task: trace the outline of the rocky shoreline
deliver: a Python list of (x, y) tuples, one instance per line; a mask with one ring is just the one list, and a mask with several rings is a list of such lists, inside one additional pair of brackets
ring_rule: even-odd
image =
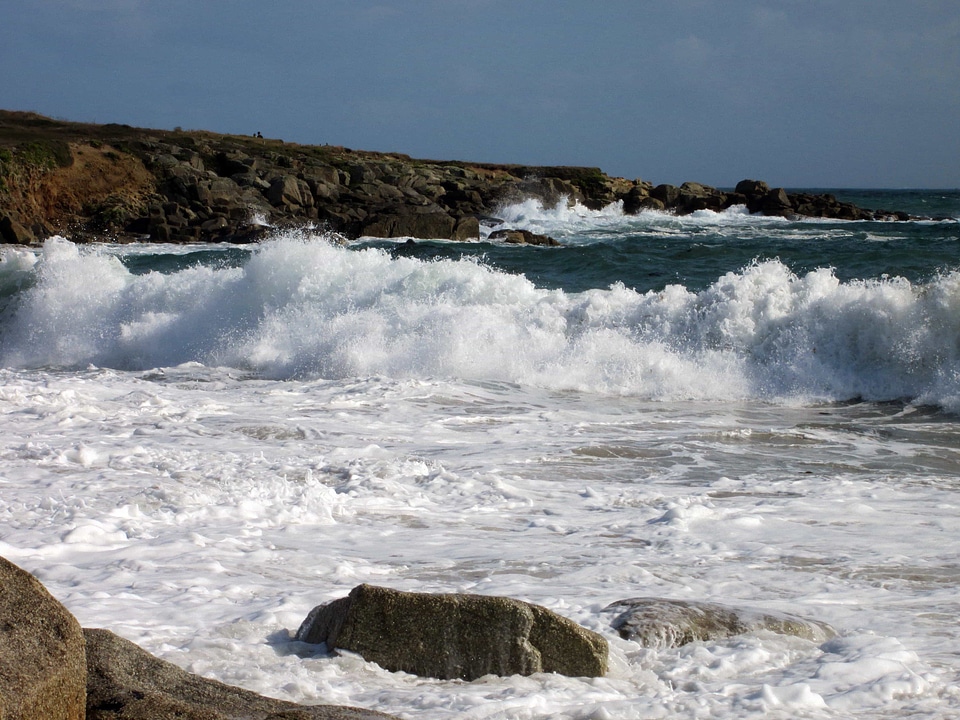
[[(15, 720), (248, 720), (371, 720), (394, 717), (371, 709), (334, 705), (300, 705), (267, 697), (192, 674), (151, 654), (106, 629), (84, 628), (31, 574), (0, 556), (0, 717)], [(331, 655), (345, 649), (389, 671), (464, 683), (499, 676), (551, 673), (583, 678), (604, 677), (608, 670), (609, 645), (605, 638), (541, 606), (506, 597), (480, 595), (414, 593), (361, 584), (344, 597), (315, 607), (304, 620), (292, 641), (310, 655), (321, 646)], [(603, 610), (621, 637), (648, 647), (670, 647), (761, 631), (794, 636), (820, 645), (837, 633), (827, 624), (791, 615), (734, 608), (718, 604), (643, 597), (617, 601)]]
[[(338, 146), (304, 146), (261, 137), (218, 134), (204, 131), (153, 130), (113, 124), (100, 125), (65, 122), (26, 112), (0, 111), (0, 242), (31, 245), (57, 233), (78, 242), (108, 237), (117, 241), (198, 242), (249, 242), (261, 239), (273, 227), (316, 226), (351, 239), (362, 236), (474, 240), (480, 237), (480, 224), (505, 204), (534, 197), (551, 206), (565, 198), (596, 210), (619, 201), (627, 214), (656, 210), (682, 214), (745, 205), (751, 213), (789, 217), (814, 217), (850, 220), (911, 220), (910, 215), (896, 211), (863, 209), (826, 194), (791, 193), (755, 180), (742, 180), (732, 192), (692, 182), (677, 186), (607, 176), (599, 168), (508, 165), (414, 159), (402, 154), (360, 151)], [(533, 237), (512, 237), (509, 242), (546, 242)]]

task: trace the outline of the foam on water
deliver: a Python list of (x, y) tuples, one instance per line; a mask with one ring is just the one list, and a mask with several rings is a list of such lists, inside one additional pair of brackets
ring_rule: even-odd
[[(959, 409), (960, 276), (950, 271), (918, 284), (895, 278), (841, 282), (829, 268), (794, 274), (779, 260), (754, 262), (693, 289), (677, 285), (640, 293), (620, 284), (578, 293), (538, 288), (526, 279), (468, 260), (423, 261), (378, 250), (345, 249), (309, 236), (280, 236), (251, 252), (212, 248), (231, 259), (205, 262), (202, 248), (77, 247), (55, 239), (39, 250), (4, 249), (0, 274), (0, 554), (35, 573), (85, 626), (109, 628), (188, 670), (296, 702), (334, 702), (372, 707), (412, 718), (872, 718), (953, 718), (960, 712), (958, 505), (960, 431), (949, 411)], [(505, 595), (540, 603), (606, 636), (611, 646), (611, 671), (598, 680), (544, 675), (447, 682), (388, 672), (360, 658), (294, 642), (291, 633), (315, 604), (343, 596), (362, 581), (408, 590)], [(673, 648), (645, 647), (617, 635), (609, 603), (643, 595), (800, 615), (833, 626), (839, 635), (824, 643), (760, 632)], [(615, 209), (583, 223), (649, 223), (650, 233), (680, 232), (671, 223), (753, 228), (754, 218), (617, 218)], [(166, 269), (149, 271), (155, 251)], [(831, 402), (856, 398), (913, 402)]]
[(634, 215), (624, 214), (621, 200), (598, 210), (592, 210), (577, 202), (569, 203), (565, 197), (554, 205), (546, 207), (540, 199), (530, 199), (502, 207), (496, 212), (501, 223), (485, 230), (486, 235), (496, 229), (521, 228), (556, 237), (573, 244), (590, 243), (628, 233), (642, 236), (650, 233), (667, 234), (702, 228), (715, 228), (757, 229), (771, 226), (778, 227), (788, 223), (784, 218), (752, 215), (741, 205), (733, 206), (721, 212), (702, 210), (684, 216), (653, 210), (646, 210)]
[[(560, 395), (510, 386), (378, 378), (271, 382), (193, 364), (140, 374), (100, 370), (66, 373), (2, 370), (0, 389), (0, 553), (34, 572), (88, 626), (105, 626), (187, 669), (288, 700), (358, 704), (414, 717), (763, 717), (806, 713), (811, 717), (945, 717), (960, 704), (952, 683), (960, 677), (955, 626), (957, 569), (948, 538), (957, 532), (955, 486), (942, 470), (960, 464), (955, 444), (933, 425), (868, 415), (746, 405), (740, 409)], [(593, 680), (544, 675), (449, 683), (385, 671), (350, 654), (337, 657), (289, 638), (313, 605), (345, 594), (361, 581), (411, 590), (500, 594), (539, 602), (605, 635), (612, 646), (609, 675)], [(832, 624), (841, 634), (824, 644), (762, 632), (674, 648), (645, 648), (616, 636), (607, 604), (639, 593), (791, 612)], [(933, 434), (921, 444), (891, 434), (913, 428)], [(922, 469), (915, 454), (939, 451), (939, 466)]]
[(49, 240), (38, 258), (22, 251), (5, 259), (7, 286), (15, 279), (23, 288), (8, 304), (0, 344), (0, 359), (6, 367), (30, 367), (146, 369), (193, 362), (252, 370), (271, 378), (307, 377), (340, 378), (378, 374), (399, 378), (455, 378), (664, 399), (907, 400), (960, 408), (960, 274), (950, 272), (921, 287), (898, 278), (840, 282), (828, 268), (796, 276), (777, 260), (760, 262), (724, 275), (700, 293), (675, 285), (658, 292), (639, 293), (620, 285), (578, 293), (538, 289), (523, 277), (496, 272), (470, 260), (425, 262), (376, 250), (350, 251), (315, 237), (278, 239), (260, 246), (242, 267), (192, 266), (173, 273), (131, 274), (112, 253), (82, 250), (64, 240)]

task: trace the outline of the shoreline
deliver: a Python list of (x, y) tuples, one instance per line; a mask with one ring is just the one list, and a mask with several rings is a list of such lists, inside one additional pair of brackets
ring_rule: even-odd
[(359, 237), (476, 240), (480, 234), (480, 219), (494, 215), (504, 204), (534, 197), (551, 206), (565, 199), (596, 210), (620, 201), (626, 214), (657, 210), (683, 215), (702, 210), (720, 211), (743, 204), (753, 213), (771, 216), (898, 221), (921, 218), (900, 210), (869, 210), (838, 200), (834, 194), (772, 188), (760, 180), (741, 180), (731, 192), (691, 181), (678, 186), (609, 176), (596, 167), (515, 165), (415, 159), (403, 154), (362, 151), (333, 145), (300, 145), (263, 137), (219, 134), (207, 131), (156, 130), (113, 124), (86, 124), (56, 120), (32, 113), (0, 110), (0, 242), (31, 245), (57, 233), (80, 243), (102, 235), (122, 241), (247, 243), (261, 239), (267, 233), (261, 218), (280, 228), (313, 224), (351, 239)]

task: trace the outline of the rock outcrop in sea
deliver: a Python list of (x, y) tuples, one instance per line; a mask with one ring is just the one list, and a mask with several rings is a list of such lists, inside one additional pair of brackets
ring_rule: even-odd
[[(312, 225), (347, 236), (438, 238), (464, 241), (480, 237), (480, 221), (507, 203), (534, 197), (551, 206), (564, 199), (595, 209), (620, 201), (628, 214), (650, 209), (686, 214), (705, 209), (719, 211), (741, 203), (759, 214), (850, 219), (908, 219), (905, 213), (865, 210), (824, 195), (793, 194), (747, 179), (730, 192), (693, 182), (675, 186), (608, 176), (596, 167), (549, 167), (422, 160), (395, 153), (375, 153), (328, 145), (308, 146), (259, 137), (217, 134), (203, 131), (149, 130), (114, 124), (101, 125), (66, 122), (24, 112), (0, 111), (0, 242), (30, 244), (56, 233), (78, 241), (104, 238), (174, 242), (220, 241), (245, 242), (257, 240), (267, 232), (266, 224), (279, 227)], [(510, 235), (508, 242), (531, 242)]]
[(295, 639), (307, 643), (325, 643), (329, 650), (342, 649), (355, 652), (386, 669), (442, 679), (474, 680), (485, 675), (528, 675), (542, 671), (580, 677), (599, 677), (607, 673), (608, 645), (604, 638), (545, 608), (510, 598), (469, 594), (435, 594), (406, 592), (364, 584), (354, 588), (348, 596), (314, 608), (299, 628)]
[(608, 606), (605, 610), (617, 613), (611, 624), (624, 639), (634, 640), (647, 647), (675, 647), (698, 641), (712, 641), (750, 632), (765, 631), (794, 636), (820, 643), (837, 634), (829, 625), (790, 614), (735, 608), (716, 603), (687, 601), (659, 598), (632, 598), (619, 601)]

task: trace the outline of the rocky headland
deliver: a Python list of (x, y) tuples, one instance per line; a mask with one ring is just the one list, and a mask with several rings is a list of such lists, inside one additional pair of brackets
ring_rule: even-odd
[[(114, 124), (101, 125), (66, 122), (27, 112), (0, 111), (0, 242), (30, 245), (56, 233), (80, 242), (93, 239), (136, 240), (166, 242), (254, 242), (274, 227), (313, 225), (346, 236), (434, 238), (469, 240), (480, 237), (480, 224), (506, 203), (534, 197), (551, 206), (564, 198), (597, 210), (618, 200), (627, 214), (650, 209), (682, 214), (745, 205), (750, 212), (789, 217), (802, 216), (857, 220), (907, 220), (906, 212), (862, 209), (827, 194), (790, 193), (755, 180), (742, 180), (732, 192), (692, 182), (677, 186), (608, 176), (596, 167), (543, 167), (413, 159), (403, 154), (370, 152), (329, 145), (307, 146), (262, 137), (218, 134), (204, 131), (152, 130)], [(517, 234), (504, 239), (508, 243), (545, 243), (550, 238)]]

